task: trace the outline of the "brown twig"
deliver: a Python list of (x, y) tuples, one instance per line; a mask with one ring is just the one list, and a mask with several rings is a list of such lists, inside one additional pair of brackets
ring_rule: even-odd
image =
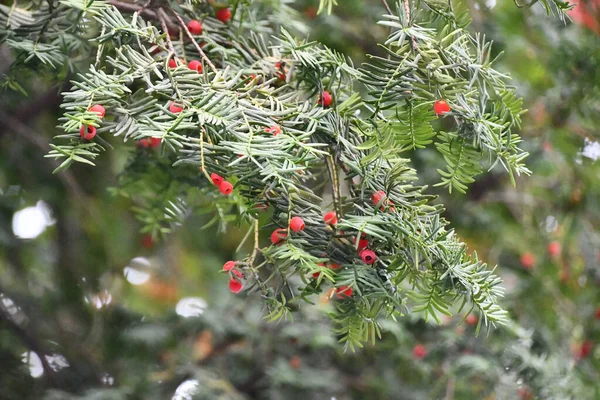
[(169, 30), (167, 23), (167, 19), (166, 15), (162, 9), (159, 9), (158, 18), (160, 22), (162, 29), (167, 33), (166, 37), (167, 45), (171, 54), (169, 55), (169, 59), (172, 55), (173, 56), (177, 58), (177, 54), (175, 50), (170, 37)]
[(385, 7), (387, 12), (389, 15), (393, 15), (393, 14), (389, 5), (386, 0), (382, 0), (382, 2), (384, 6)]
[[(404, 8), (407, 24), (409, 27), (411, 24), (411, 17), (409, 0), (403, 0)], [(417, 51), (418, 46), (415, 37), (411, 35), (411, 41), (413, 50)]]
[(187, 26), (181, 17), (177, 13), (173, 13), (175, 17), (179, 22), (180, 25), (192, 42), (202, 58), (209, 66), (215, 74), (218, 74), (218, 70), (206, 55), (189, 30)]

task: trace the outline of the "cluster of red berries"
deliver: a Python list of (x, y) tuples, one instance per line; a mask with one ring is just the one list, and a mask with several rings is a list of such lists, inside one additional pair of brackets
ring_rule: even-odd
[(233, 293), (239, 293), (243, 288), (243, 284), (240, 279), (243, 279), (243, 273), (236, 268), (237, 264), (236, 261), (227, 261), (223, 266), (223, 271), (230, 273), (229, 284), (229, 290)]
[[(534, 268), (536, 261), (535, 256), (530, 252), (526, 252), (521, 255), (520, 260), (521, 265), (526, 269), (530, 270)], [(560, 256), (561, 252), (561, 245), (558, 241), (553, 241), (548, 244), (547, 249), (548, 254), (551, 258), (555, 259)]]
[[(80, 128), (80, 137), (86, 140), (92, 140), (96, 135), (96, 127), (89, 125), (82, 125)], [(106, 110), (101, 104), (97, 104), (92, 106), (87, 110), (98, 115), (100, 119), (104, 118)]]
[[(201, 61), (197, 60), (190, 60), (187, 65), (190, 70), (200, 73), (203, 71), (203, 67)], [(168, 62), (169, 69), (170, 68), (177, 68), (178, 64), (178, 63), (183, 64), (183, 61), (180, 59), (171, 58)]]
[(211, 179), (214, 185), (218, 186), (219, 190), (222, 194), (227, 196), (228, 195), (233, 191), (233, 185), (229, 182), (219, 175), (215, 173), (211, 173)]

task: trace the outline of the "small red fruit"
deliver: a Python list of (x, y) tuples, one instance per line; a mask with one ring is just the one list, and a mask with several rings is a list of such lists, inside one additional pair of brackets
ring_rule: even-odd
[(529, 270), (533, 268), (535, 265), (535, 257), (531, 252), (527, 252), (522, 254), (520, 258), (520, 262), (523, 267), (524, 268)]
[(439, 100), (434, 103), (434, 111), (437, 115), (441, 115), (450, 111), (451, 109), (448, 103), (444, 100)]
[(596, 319), (600, 319), (600, 307), (597, 307), (595, 311), (595, 317)]
[(169, 68), (176, 68), (177, 66), (177, 61), (173, 58), (169, 60), (168, 63)]
[[(313, 278), (318, 279), (321, 274), (320, 272), (315, 272), (312, 274)], [(323, 263), (318, 263), (320, 264), (316, 264), (321, 267), (325, 267), (325, 264)]]
[(547, 250), (549, 255), (552, 257), (557, 257), (560, 255), (561, 251), (561, 246), (559, 242), (555, 241), (554, 241), (550, 243), (549, 242)]
[(142, 236), (141, 243), (142, 247), (148, 249), (153, 248), (155, 244), (153, 240), (151, 235), (145, 234), (147, 235)]
[(427, 350), (425, 346), (421, 344), (418, 344), (413, 347), (413, 354), (416, 358), (421, 359), (427, 355)]
[(369, 265), (373, 264), (376, 261), (377, 257), (375, 253), (371, 250), (367, 249), (365, 249), (361, 251), (360, 250), (359, 255), (363, 262)]
[(105, 115), (105, 108), (101, 105), (97, 104), (92, 106), (91, 106), (88, 111), (96, 113), (100, 118), (103, 118)]
[(336, 289), (338, 298), (351, 297), (353, 293), (353, 289), (351, 287), (344, 285), (345, 286), (341, 286)]
[(327, 91), (323, 91), (318, 101), (318, 104), (324, 106), (324, 107), (328, 107), (331, 105), (332, 101), (332, 95)]
[(155, 137), (151, 137), (149, 140), (149, 146), (152, 148), (156, 148), (160, 146), (162, 141), (162, 138)]
[(278, 228), (271, 234), (270, 239), (273, 245), (274, 244), (279, 244), (284, 240), (287, 238), (287, 232), (286, 230), (282, 228)]
[(231, 12), (228, 8), (225, 8), (217, 10), (216, 14), (216, 18), (222, 22), (224, 23), (228, 23), (230, 21), (231, 17)]
[(470, 314), (466, 317), (465, 321), (467, 325), (475, 326), (478, 322), (478, 317), (474, 314)]
[(224, 179), (219, 175), (213, 172), (210, 176), (212, 181), (214, 185), (219, 186), (220, 186)]
[(188, 30), (189, 30), (192, 35), (200, 35), (202, 32), (202, 25), (200, 21), (196, 20), (190, 20), (187, 25)]
[(329, 211), (331, 212), (327, 212), (324, 216), (324, 222), (327, 224), (332, 225), (336, 225), (338, 221), (336, 212), (334, 211)]
[(265, 132), (274, 134), (272, 135), (275, 136), (276, 136), (282, 132), (281, 128), (279, 126), (275, 125), (274, 125), (270, 127), (265, 129)]
[(293, 217), (290, 221), (290, 229), (295, 232), (299, 232), (304, 230), (305, 226), (305, 224), (302, 218), (295, 216), (297, 217)]
[(372, 204), (375, 206), (379, 205), (386, 199), (387, 195), (384, 191), (377, 191), (373, 193), (371, 197)]
[(137, 141), (136, 142), (136, 148), (141, 149), (150, 147), (150, 141), (147, 139), (142, 139)]
[(289, 359), (289, 363), (290, 367), (294, 369), (298, 369), (299, 368), (301, 364), (301, 360), (298, 356), (294, 355)]
[(201, 73), (203, 68), (202, 69), (202, 64), (200, 61), (196, 60), (193, 60), (188, 63), (188, 68), (191, 70), (198, 71), (196, 72)]
[(330, 268), (333, 270), (339, 269), (342, 266), (338, 265), (340, 264), (330, 263)]
[(584, 358), (588, 356), (591, 352), (593, 348), (593, 342), (589, 339), (584, 341), (581, 345), (578, 356), (580, 358)]
[[(238, 293), (242, 290), (243, 286), (243, 284), (237, 279), (233, 277), (231, 277), (229, 281), (229, 290), (233, 293)], [(241, 279), (242, 277), (243, 279), (243, 274), (239, 271), (235, 269), (231, 270), (231, 272)]]
[(180, 113), (183, 109), (183, 107), (175, 103), (171, 102), (169, 106), (169, 110), (170, 112), (175, 114)]
[(83, 139), (88, 140), (89, 140), (93, 139), (96, 135), (96, 129), (94, 126), (88, 125), (82, 125), (80, 128), (80, 135)]
[[(368, 240), (366, 239), (360, 239), (358, 240), (357, 249), (359, 252), (367, 248), (369, 244)], [(355, 246), (356, 244), (356, 237), (355, 239)]]
[(223, 266), (223, 271), (229, 271), (235, 268), (236, 266), (236, 261), (227, 261)]
[(228, 195), (233, 191), (233, 185), (230, 183), (226, 181), (224, 181), (219, 184), (219, 189), (222, 194), (227, 196)]

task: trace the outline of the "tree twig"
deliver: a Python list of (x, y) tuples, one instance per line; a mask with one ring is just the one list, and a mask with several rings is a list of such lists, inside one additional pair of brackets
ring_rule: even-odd
[[(404, 8), (407, 23), (407, 27), (411, 25), (411, 16), (409, 0), (403, 0)], [(414, 36), (410, 35), (413, 50), (417, 50), (418, 46), (416, 40)]]
[(389, 15), (393, 15), (393, 14), (389, 5), (386, 0), (382, 0), (382, 2), (384, 6), (385, 7), (387, 12)]
[(215, 74), (218, 74), (218, 70), (215, 66), (206, 55), (189, 30), (187, 26), (183, 20), (178, 14), (174, 12), (174, 17), (178, 20), (181, 27), (185, 32), (192, 42), (202, 58)]

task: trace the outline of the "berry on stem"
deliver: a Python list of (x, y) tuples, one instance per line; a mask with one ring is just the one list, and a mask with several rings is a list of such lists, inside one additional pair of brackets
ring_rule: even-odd
[(221, 176), (213, 172), (210, 176), (212, 181), (214, 185), (218, 186), (222, 185), (220, 184), (225, 180)]
[(331, 212), (327, 212), (324, 216), (324, 222), (327, 224), (332, 225), (336, 225), (338, 221), (336, 212), (334, 211), (329, 211)]
[(425, 346), (421, 344), (418, 344), (413, 347), (413, 354), (416, 358), (420, 359), (424, 358), (427, 354), (427, 350)]
[(169, 111), (174, 114), (180, 113), (183, 109), (183, 107), (178, 104), (171, 102), (169, 105)]
[(377, 258), (376, 254), (371, 250), (367, 249), (363, 249), (365, 250), (360, 251), (359, 255), (363, 262), (369, 265), (374, 264)]
[(278, 228), (271, 234), (270, 239), (273, 244), (280, 244), (284, 240), (287, 238), (287, 232), (286, 230), (282, 228)]
[(224, 181), (219, 184), (219, 189), (222, 194), (227, 196), (228, 195), (233, 191), (233, 185), (227, 181)]
[(235, 268), (237, 263), (235, 262), (237, 261), (227, 261), (223, 266), (223, 271), (229, 271)]
[(555, 241), (554, 241), (550, 243), (549, 242), (547, 250), (549, 255), (552, 257), (557, 257), (560, 255), (561, 251), (561, 246), (559, 242)]
[(191, 34), (196, 35), (200, 35), (202, 32), (202, 25), (200, 21), (196, 20), (190, 20), (187, 25), (187, 27)]
[(176, 68), (177, 66), (177, 61), (173, 58), (171, 58), (168, 62), (169, 69), (170, 68)]
[[(242, 282), (237, 279), (233, 277), (231, 277), (229, 281), (229, 290), (233, 293), (237, 294), (238, 293), (242, 290), (243, 286)], [(243, 278), (243, 273), (236, 269), (231, 269), (231, 273), (235, 274), (239, 279)]]
[(351, 287), (344, 285), (342, 286), (341, 286), (336, 289), (337, 295), (337, 297), (341, 299), (345, 297), (351, 297), (353, 293), (353, 289)]
[(444, 100), (439, 100), (434, 103), (434, 111), (437, 115), (441, 115), (451, 111), (451, 109), (448, 103)]
[(93, 139), (96, 135), (96, 129), (94, 126), (88, 125), (82, 125), (80, 128), (80, 135), (83, 139), (88, 140), (89, 140)]
[(202, 67), (202, 63), (198, 60), (193, 60), (188, 63), (188, 68), (191, 70), (198, 71), (196, 72), (201, 73), (203, 69)]
[(332, 95), (327, 91), (323, 91), (318, 101), (318, 104), (323, 106), (324, 107), (328, 107), (331, 105), (332, 101)]
[(216, 18), (222, 22), (224, 23), (228, 23), (230, 21), (231, 17), (231, 11), (227, 8), (223, 8), (216, 11)]
[(297, 217), (293, 217), (290, 221), (290, 229), (295, 232), (299, 232), (304, 230), (305, 226), (305, 224), (302, 218), (295, 216)]
[(372, 204), (375, 206), (379, 205), (387, 198), (387, 194), (383, 191), (377, 191), (373, 193), (371, 197)]
[(465, 321), (467, 325), (473, 326), (477, 324), (478, 323), (478, 319), (477, 315), (473, 314), (469, 314), (466, 318)]
[(520, 262), (523, 267), (524, 268), (529, 270), (533, 268), (535, 265), (535, 256), (530, 252), (526, 252), (522, 254), (520, 258)]
[(152, 148), (156, 148), (160, 146), (162, 141), (162, 138), (156, 137), (151, 137), (149, 140), (149, 146)]
[[(367, 248), (369, 244), (368, 240), (366, 239), (360, 238), (360, 239), (357, 237), (354, 242), (356, 247), (359, 252)], [(358, 243), (356, 243), (357, 241), (358, 238)]]
[(88, 111), (96, 113), (100, 118), (103, 118), (105, 115), (105, 109), (102, 105), (96, 104), (95, 104), (88, 109)]

